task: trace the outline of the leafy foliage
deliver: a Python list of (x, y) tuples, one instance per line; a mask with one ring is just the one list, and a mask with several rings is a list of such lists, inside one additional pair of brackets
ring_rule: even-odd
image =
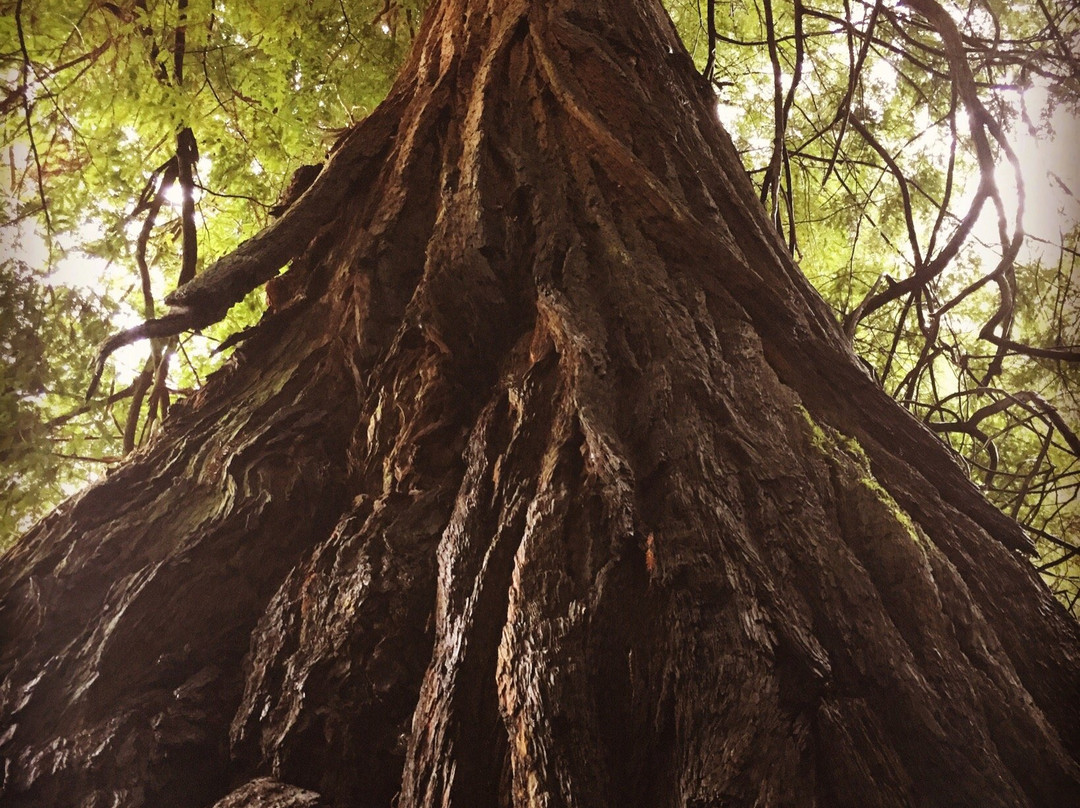
[(117, 455), (107, 408), (100, 403), (83, 404), (88, 367), (83, 358), (69, 349), (71, 345), (92, 345), (106, 336), (115, 302), (68, 288), (40, 285), (27, 265), (8, 259), (0, 264), (0, 353), (18, 360), (0, 365), (0, 463), (7, 473), (0, 483), (0, 498), (6, 507), (0, 511), (0, 534), (12, 535), (45, 512), (60, 499), (76, 490), (95, 467)]
[[(98, 343), (117, 327), (154, 314), (156, 302), (178, 284), (186, 252), (192, 253), (196, 272), (266, 224), (271, 209), (299, 165), (319, 162), (341, 128), (367, 115), (385, 94), (408, 45), (419, 14), (418, 4), (292, 0), (216, 4), (205, 0), (113, 3), (91, 2), (80, 9), (52, 0), (32, 0), (3, 5), (0, 35), (9, 46), (1, 55), (0, 141), (7, 163), (0, 243), (8, 258), (0, 278), (3, 312), (5, 486), (0, 493), (0, 546), (101, 469), (102, 462), (67, 463), (73, 457), (109, 462), (149, 438), (168, 401), (197, 387), (217, 360), (210, 355), (218, 341), (258, 318), (264, 303), (254, 295), (211, 330), (150, 351), (127, 349), (103, 379), (104, 398), (85, 407), (86, 371)], [(191, 212), (186, 215), (181, 177), (177, 176), (178, 134), (186, 129), (193, 135), (198, 158), (192, 163)], [(161, 363), (176, 351), (179, 356), (160, 389), (151, 390)], [(184, 228), (195, 230), (198, 250), (186, 250)]]
[[(1073, 608), (1080, 592), (1080, 402), (1075, 396), (1080, 325), (1074, 300), (1080, 232), (1065, 166), (1044, 167), (1059, 196), (1024, 186), (1034, 151), (1076, 134), (1062, 129), (1080, 112), (1080, 11), (1065, 0), (1015, 5), (989, 0), (967, 6), (929, 0), (887, 5), (876, 1), (670, 0), (666, 6), (700, 68), (716, 85), (719, 110), (780, 233), (884, 387), (952, 445), (979, 485), (1038, 540), (1040, 570)], [(65, 456), (112, 458), (146, 440), (171, 400), (199, 386), (210, 368), (213, 344), (260, 316), (261, 301), (252, 297), (207, 333), (124, 353), (90, 407), (76, 400), (86, 361), (105, 332), (153, 315), (161, 295), (267, 223), (268, 212), (299, 165), (319, 162), (340, 129), (368, 114), (384, 95), (418, 23), (422, 1), (277, 0), (219, 5), (209, 0), (94, 2), (75, 10), (54, 0), (6, 3), (0, 29), (10, 49), (0, 55), (2, 143), (8, 158), (5, 242), (11, 252), (42, 240), (43, 261), (4, 265), (4, 354), (17, 360), (4, 372), (3, 444), (9, 481), (1, 492), (8, 531), (42, 512), (92, 467), (59, 462)], [(185, 150), (184, 131), (193, 139), (198, 159)]]

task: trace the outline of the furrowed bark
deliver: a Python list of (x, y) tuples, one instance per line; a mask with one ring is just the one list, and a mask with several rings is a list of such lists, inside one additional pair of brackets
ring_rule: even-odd
[(786, 256), (715, 116), (715, 101), (654, 2), (445, 0), (434, 8), (376, 126), (362, 127), (340, 145), (338, 165), (363, 158), (368, 183), (352, 182), (285, 276), (297, 291), (147, 450), (39, 526), (0, 567), (6, 804), (256, 805), (541, 806), (1053, 806), (1080, 800), (1078, 629), (1017, 552), (1027, 545), (1019, 528), (984, 502), (936, 439), (871, 383), (826, 308)]

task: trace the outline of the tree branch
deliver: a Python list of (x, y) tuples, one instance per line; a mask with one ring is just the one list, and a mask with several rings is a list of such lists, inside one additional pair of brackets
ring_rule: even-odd
[(21, 82), (24, 88), (22, 95), (22, 103), (30, 148), (35, 164), (37, 175), (37, 185), (48, 236), (51, 240), (53, 228), (44, 186), (44, 175), (33, 129), (31, 111), (32, 103), (29, 98), (29, 76), (31, 61), (26, 42), (22, 19), (23, 0), (17, 0), (15, 11), (15, 20), (20, 49), (23, 59), (21, 67)]

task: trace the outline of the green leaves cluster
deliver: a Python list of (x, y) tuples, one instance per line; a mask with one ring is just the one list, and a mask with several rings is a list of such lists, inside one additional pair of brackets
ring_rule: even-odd
[[(4, 479), (0, 493), (0, 546), (120, 455), (132, 384), (146, 358), (130, 348), (103, 378), (104, 399), (85, 408), (86, 370), (99, 342), (112, 331), (140, 320), (145, 310), (136, 263), (137, 240), (146, 214), (135, 209), (143, 190), (156, 191), (154, 172), (173, 158), (178, 130), (190, 126), (199, 148), (195, 187), (199, 270), (259, 229), (298, 165), (321, 161), (340, 130), (368, 114), (386, 93), (419, 19), (419, 4), (325, 0), (217, 3), (210, 0), (90, 2), (75, 6), (54, 0), (0, 3), (0, 145), (4, 191), (0, 213), (0, 329), (3, 333), (2, 440)], [(214, 329), (183, 339), (167, 388), (174, 399), (196, 387), (216, 360), (209, 357), (218, 340), (256, 319), (263, 306), (254, 296)], [(175, 187), (150, 234), (146, 249), (154, 299), (159, 301), (176, 286), (181, 258), (179, 193)], [(176, 81), (177, 29), (183, 29), (182, 81)]]
[(93, 345), (108, 335), (115, 301), (68, 288), (42, 285), (28, 266), (13, 260), (5, 260), (0, 266), (0, 355), (16, 360), (0, 363), (0, 466), (6, 471), (0, 483), (0, 535), (12, 536), (46, 513), (59, 500), (79, 489), (102, 464), (116, 457), (116, 442), (110, 435), (115, 431), (106, 408), (85, 406), (83, 399), (89, 375), (85, 357), (71, 351), (71, 345)]

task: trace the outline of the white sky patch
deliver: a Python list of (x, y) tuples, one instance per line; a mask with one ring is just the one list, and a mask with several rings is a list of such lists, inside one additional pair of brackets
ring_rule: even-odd
[(876, 88), (887, 93), (896, 88), (896, 76), (895, 71), (891, 64), (885, 59), (878, 59), (870, 62), (869, 67), (864, 69), (868, 75), (870, 83)]
[(1047, 238), (1057, 238), (1064, 229), (1080, 220), (1080, 120), (1067, 116), (1060, 107), (1050, 122), (1055, 134), (1036, 141), (1023, 131), (1018, 131), (1014, 148), (1021, 163), (1026, 183), (1026, 227), (1032, 234)]
[[(1060, 105), (1048, 119), (1050, 131), (1033, 133), (1023, 121), (1016, 119), (1006, 136), (1020, 164), (1024, 184), (1025, 206), (1023, 226), (1028, 237), (1017, 259), (1023, 263), (1040, 258), (1046, 264), (1057, 263), (1061, 250), (1053, 246), (1080, 223), (1080, 120)], [(1013, 168), (1002, 155), (994, 176), (1009, 218), (1010, 230), (1014, 225), (1018, 198)], [(998, 243), (997, 216), (989, 202), (974, 232), (976, 237), (992, 244)], [(1025, 104), (1033, 117), (1039, 116), (1046, 107), (1048, 97), (1044, 89), (1035, 87), (1025, 93)], [(976, 177), (971, 184), (972, 194), (977, 181)]]
[[(931, 128), (932, 122), (929, 110), (926, 106), (920, 106), (913, 111), (914, 119), (914, 126), (917, 131), (919, 130), (926, 132)], [(946, 156), (948, 152), (948, 140), (941, 139), (937, 141), (940, 145), (940, 152)]]
[[(148, 352), (148, 343), (141, 341), (120, 348), (111, 354), (108, 361), (114, 373), (118, 385), (125, 385), (134, 380), (141, 372), (147, 360)], [(133, 323), (127, 324), (119, 317), (115, 317), (110, 321), (119, 331), (139, 324), (142, 320), (136, 317)]]
[[(745, 111), (741, 105), (727, 103), (722, 99), (717, 101), (716, 108), (717, 117), (724, 128), (733, 137), (739, 132), (738, 123), (745, 115)], [(771, 132), (762, 129), (760, 135), (756, 134), (743, 138), (751, 152), (756, 154), (763, 153), (770, 153), (772, 148)]]
[(56, 263), (53, 271), (44, 279), (44, 283), (51, 286), (63, 286), (97, 292), (109, 285), (110, 276), (117, 271), (116, 267), (104, 260), (75, 250)]
[(167, 190), (165, 195), (167, 203), (170, 205), (178, 208), (182, 206), (184, 199), (184, 192), (182, 187), (177, 183), (173, 183)]

